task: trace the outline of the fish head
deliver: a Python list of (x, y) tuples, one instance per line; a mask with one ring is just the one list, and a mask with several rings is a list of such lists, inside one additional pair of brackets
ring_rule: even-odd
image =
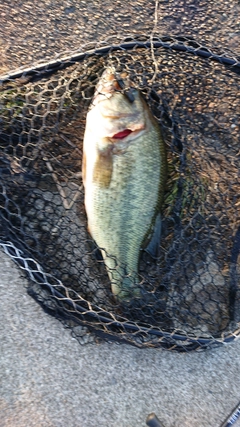
[(154, 119), (139, 90), (134, 87), (126, 73), (117, 73), (113, 68), (107, 68), (100, 79), (97, 85), (91, 106), (88, 112), (87, 116), (83, 147), (83, 183), (86, 188), (86, 182), (96, 182), (100, 185), (106, 187), (110, 185), (113, 170), (114, 156), (124, 156), (134, 145), (139, 143), (138, 147), (141, 151), (141, 143), (145, 136), (157, 123), (153, 123)]
[(133, 140), (146, 130), (147, 124), (147, 107), (138, 89), (134, 88), (128, 77), (127, 73), (118, 73), (112, 68), (106, 69), (97, 85), (92, 104), (88, 116), (88, 120), (94, 128), (92, 131), (96, 133), (99, 141), (103, 143), (116, 144), (121, 145), (123, 141), (127, 143)]

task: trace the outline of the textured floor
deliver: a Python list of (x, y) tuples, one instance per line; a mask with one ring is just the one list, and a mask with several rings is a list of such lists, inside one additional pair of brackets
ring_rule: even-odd
[(147, 414), (154, 411), (166, 427), (220, 427), (221, 423), (238, 402), (240, 386), (240, 360), (239, 356), (240, 340), (231, 345), (199, 353), (180, 354), (154, 349), (142, 350), (125, 345), (108, 344), (80, 346), (76, 340), (71, 337), (69, 330), (64, 329), (60, 322), (44, 313), (40, 307), (28, 296), (25, 290), (26, 283), (11, 260), (1, 252), (0, 275), (1, 302), (0, 321), (1, 350), (0, 355), (0, 376), (1, 380), (0, 399), (0, 427), (95, 427), (144, 427)]
[(34, 62), (43, 59), (54, 59), (60, 52), (83, 48), (85, 43), (91, 42), (95, 44), (101, 40), (106, 40), (110, 35), (119, 34), (124, 36), (132, 34), (150, 33), (155, 28), (156, 32), (163, 35), (170, 34), (191, 36), (204, 43), (209, 43), (220, 47), (224, 50), (233, 49), (239, 56), (240, 52), (239, 42), (240, 34), (240, 4), (238, 0), (219, 0), (216, 4), (215, 0), (194, 0), (190, 1), (182, 0), (157, 0), (158, 11), (155, 15), (155, 0), (129, 0), (126, 4), (119, 0), (112, 2), (108, 0), (91, 0), (87, 1), (79, 0), (46, 0), (40, 3), (36, 0), (31, 1), (5, 0), (0, 5), (0, 48), (1, 56), (0, 69), (2, 73), (19, 67), (23, 65), (30, 65)]
[[(60, 322), (44, 313), (34, 300), (27, 295), (25, 282), (20, 271), (8, 257), (1, 252), (0, 261), (0, 427), (121, 427), (144, 427), (147, 414), (154, 411), (166, 427), (219, 427), (240, 399), (240, 339), (231, 345), (199, 353), (179, 354), (154, 349), (140, 350), (126, 345), (108, 344), (80, 346)], [(124, 2), (64, 0), (27, 1), (5, 0), (0, 4), (0, 74), (6, 73), (11, 69), (42, 59), (51, 59), (64, 50), (76, 49), (89, 41), (96, 42), (118, 32), (122, 34), (148, 32), (153, 29), (155, 5), (153, 1), (129, 1), (124, 7)], [(230, 2), (198, 1), (193, 2), (166, 0), (159, 2), (158, 19), (155, 28), (162, 33), (186, 34), (222, 47), (226, 52), (229, 47), (239, 54), (240, 23), (239, 19), (240, 5), (236, 0)]]

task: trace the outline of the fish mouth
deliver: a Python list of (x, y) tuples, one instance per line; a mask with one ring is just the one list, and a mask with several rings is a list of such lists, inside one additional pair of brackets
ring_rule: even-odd
[(126, 71), (118, 72), (117, 72), (115, 68), (111, 67), (110, 67), (105, 70), (105, 71), (102, 76), (101, 80), (99, 81), (98, 86), (99, 92), (105, 93), (113, 93), (116, 91), (122, 91), (130, 103), (134, 102), (134, 95), (133, 90), (134, 90), (130, 83), (127, 72)]

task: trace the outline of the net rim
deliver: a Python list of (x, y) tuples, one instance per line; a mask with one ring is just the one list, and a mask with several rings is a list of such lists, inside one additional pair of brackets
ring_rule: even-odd
[[(151, 326), (147, 327), (141, 326), (136, 322), (130, 322), (126, 319), (122, 322), (113, 319), (115, 313), (108, 313), (104, 310), (98, 307), (98, 311), (90, 310), (88, 311), (80, 305), (76, 303), (59, 292), (48, 282), (41, 282), (41, 277), (46, 276), (41, 267), (34, 259), (15, 247), (12, 242), (6, 242), (0, 241), (0, 245), (6, 254), (10, 256), (18, 265), (19, 267), (27, 272), (31, 279), (40, 285), (48, 288), (49, 295), (55, 296), (58, 299), (63, 299), (66, 304), (77, 309), (77, 314), (82, 316), (86, 315), (101, 322), (106, 326), (107, 332), (99, 329), (96, 324), (87, 320), (77, 319), (78, 323), (111, 337), (111, 326), (120, 328), (124, 333), (128, 332), (130, 334), (144, 333), (164, 339), (169, 340), (182, 341), (183, 345), (160, 341), (156, 343), (152, 342), (138, 344), (123, 336), (119, 333), (115, 340), (124, 341), (139, 347), (164, 347), (170, 350), (185, 351), (208, 348), (212, 345), (222, 345), (232, 342), (240, 336), (240, 323), (234, 332), (226, 332), (222, 334), (221, 338), (212, 337), (208, 338), (201, 337), (192, 337), (186, 333), (184, 334), (166, 332)], [(105, 42), (99, 43), (97, 48), (74, 53), (69, 56), (62, 54), (56, 59), (46, 62), (42, 62), (31, 67), (23, 69), (18, 69), (0, 77), (0, 91), (3, 84), (14, 79), (23, 78), (22, 85), (29, 82), (32, 79), (46, 77), (59, 70), (64, 69), (91, 56), (101, 56), (106, 55), (111, 52), (131, 50), (141, 48), (143, 49), (160, 48), (160, 47), (177, 52), (186, 52), (205, 59), (210, 59), (227, 66), (238, 73), (240, 72), (240, 61), (237, 56), (229, 57), (223, 54), (219, 55), (212, 52), (210, 48), (204, 46), (190, 37), (182, 36), (167, 36), (159, 37), (155, 36), (151, 38), (145, 35), (140, 35), (133, 38), (129, 36), (124, 39), (122, 43), (111, 45)], [(27, 259), (39, 266), (35, 272), (30, 272), (27, 266)], [(109, 315), (113, 317), (111, 321)]]
[(21, 78), (29, 80), (26, 78), (41, 78), (62, 69), (81, 61), (88, 57), (105, 55), (109, 53), (121, 50), (125, 51), (140, 48), (144, 49), (159, 48), (161, 47), (167, 49), (178, 52), (186, 52), (205, 59), (210, 59), (227, 66), (231, 66), (236, 72), (240, 72), (240, 58), (231, 51), (233, 56), (227, 56), (223, 54), (217, 54), (213, 53), (210, 47), (205, 47), (204, 44), (197, 41), (193, 38), (184, 36), (175, 36), (171, 35), (149, 37), (145, 35), (137, 35), (133, 37), (129, 36), (123, 39), (122, 43), (110, 45), (105, 42), (98, 42), (99, 47), (88, 49), (88, 45), (92, 45), (92, 42), (84, 47), (88, 50), (77, 51), (71, 55), (66, 55), (66, 53), (59, 54), (57, 59), (51, 60), (46, 62), (42, 62), (34, 64), (30, 67), (24, 68), (20, 68), (10, 71), (6, 74), (0, 76), (0, 86), (10, 80)]
[[(19, 249), (11, 242), (4, 242), (0, 240), (0, 246), (4, 251), (21, 269), (25, 271), (31, 280), (49, 291), (49, 296), (55, 297), (57, 301), (62, 300), (71, 307), (78, 311), (73, 314), (69, 311), (64, 312), (65, 317), (73, 318), (79, 325), (86, 326), (94, 331), (97, 335), (104, 336), (111, 340), (111, 326), (120, 328), (124, 333), (128, 332), (129, 334), (144, 333), (159, 337), (159, 338), (185, 342), (183, 345), (165, 342), (150, 343), (150, 347), (162, 347), (168, 349), (182, 352), (195, 350), (199, 349), (203, 350), (217, 345), (218, 346), (230, 343), (240, 337), (240, 324), (236, 331), (220, 338), (213, 337), (209, 338), (199, 337), (192, 337), (187, 334), (178, 334), (164, 331), (154, 328), (149, 325), (149, 328), (139, 325), (135, 322), (112, 320), (105, 314), (110, 314), (98, 306), (99, 313), (92, 310), (87, 310), (62, 294), (53, 287), (47, 280), (47, 274), (43, 271), (41, 266), (32, 257), (24, 256), (23, 251)], [(149, 346), (149, 342), (139, 344), (127, 337), (122, 336), (116, 337), (115, 331), (114, 340), (124, 341), (135, 346), (142, 348)], [(88, 316), (96, 319), (106, 326), (107, 331), (103, 331), (96, 326), (99, 326), (89, 321), (77, 318), (76, 314), (83, 316)], [(36, 264), (36, 270), (31, 271), (28, 265), (28, 261)], [(30, 291), (29, 294), (33, 296), (34, 292)], [(49, 312), (45, 307), (42, 308)], [(55, 280), (62, 283), (57, 279)]]

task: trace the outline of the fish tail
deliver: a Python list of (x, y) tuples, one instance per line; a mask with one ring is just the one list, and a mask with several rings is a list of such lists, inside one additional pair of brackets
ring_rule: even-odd
[(123, 275), (118, 274), (117, 277), (113, 277), (117, 275), (112, 273), (113, 274), (109, 275), (111, 282), (111, 288), (112, 292), (117, 300), (122, 301), (128, 301), (134, 298), (139, 298), (141, 295), (140, 290), (137, 286), (138, 281), (137, 273), (135, 276), (131, 276), (123, 277)]
[(110, 257), (106, 256), (105, 251), (102, 251), (102, 254), (111, 284), (111, 289), (113, 294), (117, 300), (122, 301), (128, 301), (134, 298), (139, 298), (141, 295), (140, 289), (138, 286), (139, 280), (138, 275), (136, 271), (129, 273), (129, 269), (125, 266), (117, 263), (115, 258)]

